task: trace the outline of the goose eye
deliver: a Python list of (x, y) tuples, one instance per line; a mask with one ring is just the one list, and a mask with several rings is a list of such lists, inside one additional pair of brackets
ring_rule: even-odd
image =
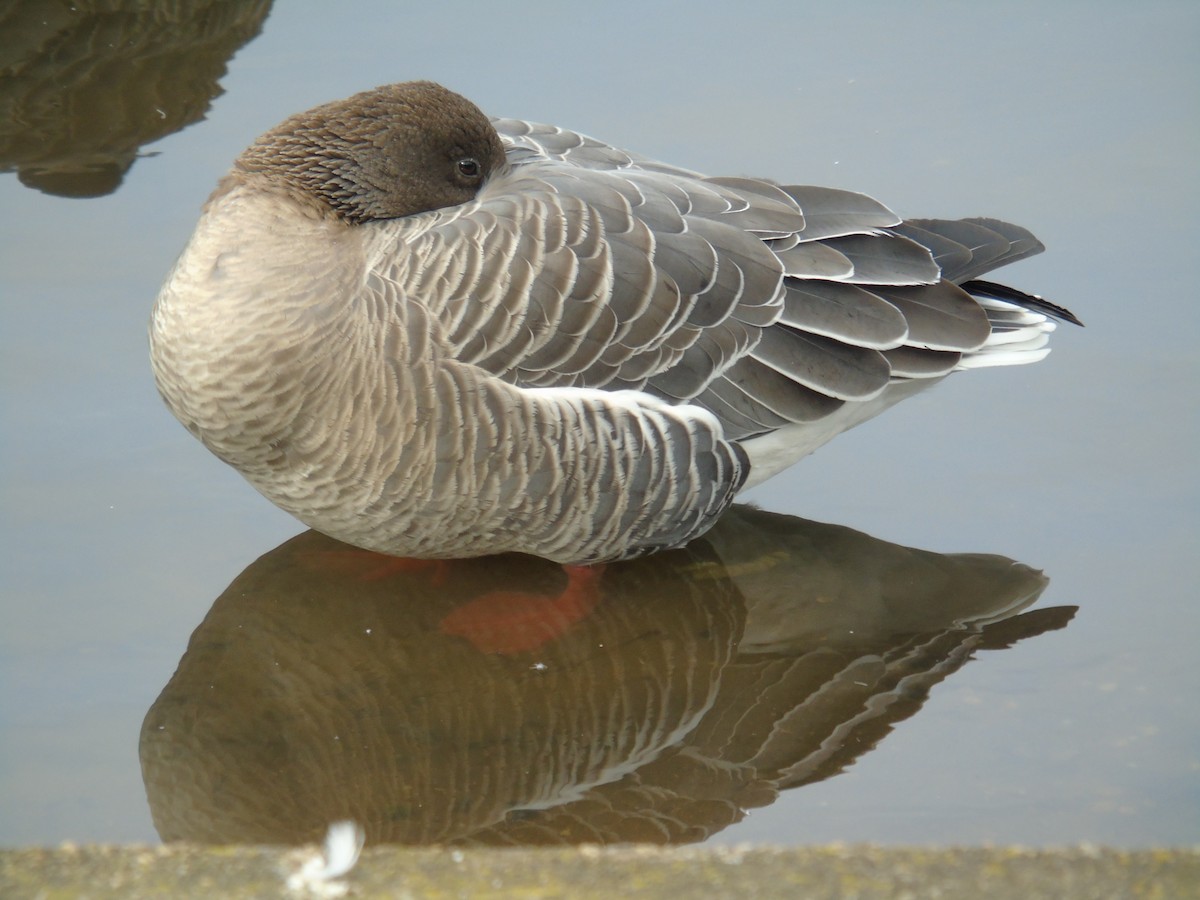
[(473, 158), (465, 158), (457, 161), (457, 169), (459, 174), (463, 177), (469, 180), (473, 180), (478, 179), (481, 175), (481, 167), (478, 161)]

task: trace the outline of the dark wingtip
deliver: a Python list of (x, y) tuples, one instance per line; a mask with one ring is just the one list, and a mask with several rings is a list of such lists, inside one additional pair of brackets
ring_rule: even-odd
[(972, 280), (959, 285), (967, 292), (1013, 303), (1028, 309), (1046, 313), (1058, 319), (1083, 327), (1084, 323), (1067, 308), (1053, 303), (1039, 296), (1026, 293), (1004, 285), (984, 280)]

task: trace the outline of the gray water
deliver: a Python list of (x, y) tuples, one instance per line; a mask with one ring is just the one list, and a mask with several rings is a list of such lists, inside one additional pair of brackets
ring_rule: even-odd
[[(877, 558), (911, 558), (891, 544), (942, 554), (996, 553), (1045, 572), (1018, 589), (1051, 617), (1009, 648), (983, 625), (932, 624), (953, 639), (905, 683), (912, 704), (860, 746), (840, 745), (827, 771), (750, 779), (761, 793), (728, 801), (737, 814), (684, 840), (802, 842), (818, 841), (1190, 844), (1200, 839), (1200, 768), (1197, 456), (1200, 314), (1193, 274), (1200, 190), (1200, 9), (1189, 3), (844, 4), (745, 3), (728, 12), (686, 3), (525, 4), (441, 3), (398, 12), (398, 4), (288, 2), (271, 9), (257, 37), (254, 4), (203, 30), (167, 23), (141, 42), (80, 24), (88, 4), (18, 4), (0, 29), (0, 165), (16, 173), (0, 175), (0, 413), (3, 497), (0, 501), (0, 844), (158, 840), (139, 763), (139, 729), (216, 599), (253, 561), (303, 530), (188, 437), (157, 400), (146, 358), (145, 322), (156, 291), (217, 179), (245, 144), (289, 113), (384, 82), (430, 77), (465, 94), (490, 113), (558, 123), (709, 174), (749, 174), (867, 191), (905, 216), (996, 216), (1030, 227), (1049, 250), (1002, 272), (1004, 280), (1073, 308), (1088, 328), (1060, 327), (1049, 359), (1032, 367), (962, 373), (835, 442), (746, 498), (780, 514), (855, 528), (854, 552), (821, 589), (800, 586), (830, 560), (818, 526), (795, 525), (808, 555), (773, 550), (785, 603), (819, 604)], [(741, 646), (774, 607), (739, 582)], [(875, 659), (894, 644), (873, 607), (861, 607), (880, 643), (842, 649), (844, 660)], [(70, 111), (69, 134), (43, 137), (30, 112), (42, 101)], [(813, 641), (854, 629), (838, 620)]]

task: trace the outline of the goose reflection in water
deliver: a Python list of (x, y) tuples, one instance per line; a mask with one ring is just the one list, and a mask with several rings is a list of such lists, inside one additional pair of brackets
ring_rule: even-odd
[(998, 649), (1067, 624), (1075, 608), (1063, 607), (1026, 612), (1048, 582), (1038, 571), (995, 555), (938, 555), (880, 541), (849, 529), (741, 507), (732, 509), (708, 535), (681, 550), (591, 569), (568, 569), (523, 555), (419, 563), (375, 555), (307, 531), (260, 558), (228, 586), (194, 634), (177, 671), (147, 714), (139, 743), (143, 775), (156, 828), (163, 839), (219, 843), (298, 843), (318, 840), (332, 820), (354, 819), (373, 843), (531, 844), (700, 841), (775, 800), (780, 791), (831, 777), (875, 746), (897, 722), (916, 713), (933, 687), (982, 649)]
[(100, 0), (12, 0), (0, 6), (0, 172), (16, 170), (22, 183), (48, 194), (69, 197), (97, 197), (116, 191), (144, 146), (203, 119), (211, 101), (223, 92), (217, 81), (225, 76), (228, 59), (258, 34), (271, 7), (271, 0), (141, 0), (135, 3)]

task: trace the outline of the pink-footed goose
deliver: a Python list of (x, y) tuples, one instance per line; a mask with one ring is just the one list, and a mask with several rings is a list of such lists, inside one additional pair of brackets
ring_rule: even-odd
[(1067, 310), (978, 276), (1043, 249), (1029, 231), (994, 219), (903, 220), (867, 195), (743, 178), (711, 178), (644, 158), (561, 128), (486, 116), (465, 98), (431, 82), (413, 82), (377, 88), (291, 117), (247, 148), (207, 202), (196, 230), (157, 298), (149, 332), (158, 389), (181, 423), (274, 503), (321, 532), (361, 547), (401, 556), (444, 558), (518, 551), (573, 565), (630, 557), (684, 544), (709, 528), (738, 492), (779, 472), (839, 433), (958, 369), (1042, 359), (1055, 318), (1076, 321)]

